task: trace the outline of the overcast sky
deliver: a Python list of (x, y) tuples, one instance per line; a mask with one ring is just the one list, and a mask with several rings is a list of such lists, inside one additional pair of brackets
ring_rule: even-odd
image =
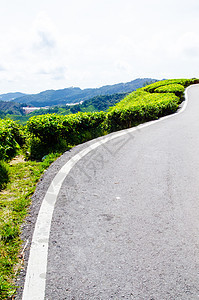
[(34, 93), (49, 89), (58, 89), (73, 86), (78, 86), (82, 88), (91, 87), (98, 87), (104, 85), (130, 81), (134, 79), (148, 77), (160, 79), (165, 78), (184, 78), (199, 77), (199, 0), (193, 0), (149, 0), (33, 0), (0, 0), (0, 94), (17, 91), (29, 93)]

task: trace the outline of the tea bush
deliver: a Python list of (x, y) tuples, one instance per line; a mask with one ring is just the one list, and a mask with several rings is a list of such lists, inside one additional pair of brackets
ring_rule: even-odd
[(170, 84), (162, 86), (161, 86), (155, 89), (154, 92), (157, 93), (173, 93), (181, 98), (184, 94), (184, 90), (185, 90), (184, 86), (180, 84)]
[(7, 165), (4, 161), (0, 161), (0, 190), (4, 189), (9, 180), (9, 170)]
[(195, 79), (172, 79), (159, 81), (149, 85), (143, 88), (142, 89), (148, 92), (153, 93), (155, 90), (156, 89), (162, 86), (164, 86), (172, 84), (179, 84), (185, 87), (185, 88), (192, 84), (199, 83), (199, 80), (194, 78)]
[(154, 93), (152, 94), (147, 92), (142, 89), (139, 89), (129, 95), (120, 102), (110, 109), (107, 115), (107, 125), (110, 132), (131, 127), (143, 122), (151, 120), (156, 119), (165, 115), (170, 114), (176, 111), (178, 107), (180, 99), (175, 94), (171, 93)]
[(156, 82), (142, 88), (130, 94), (114, 106), (110, 108), (108, 113), (106, 122), (109, 133), (110, 132), (131, 127), (143, 122), (159, 118), (168, 114), (174, 113), (183, 99), (184, 93), (185, 88), (192, 84), (199, 83), (199, 79), (172, 79), (168, 80), (164, 80)]
[(0, 119), (0, 160), (7, 160), (11, 159), (16, 155), (17, 151), (20, 147), (25, 141), (25, 139), (21, 126), (14, 121), (9, 119)]
[(52, 114), (43, 115), (39, 116), (35, 116), (29, 119), (27, 123), (27, 128), (29, 135), (29, 150), (31, 159), (41, 159), (41, 157), (51, 152), (56, 151), (61, 151), (66, 150), (68, 146), (74, 145), (85, 142), (89, 140), (105, 134), (102, 124), (105, 118), (105, 112), (86, 113), (78, 112), (80, 113), (63, 116)]

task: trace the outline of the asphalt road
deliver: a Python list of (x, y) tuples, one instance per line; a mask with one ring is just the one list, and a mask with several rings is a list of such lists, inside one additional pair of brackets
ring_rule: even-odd
[(47, 275), (44, 274), (46, 287), (44, 300), (106, 300), (110, 299), (161, 300), (184, 300), (199, 299), (199, 121), (199, 86), (195, 85), (188, 90), (189, 100), (186, 108), (183, 112), (144, 127), (139, 127), (135, 130), (101, 145), (84, 156), (73, 166), (61, 185), (55, 204), (51, 226), (47, 265)]

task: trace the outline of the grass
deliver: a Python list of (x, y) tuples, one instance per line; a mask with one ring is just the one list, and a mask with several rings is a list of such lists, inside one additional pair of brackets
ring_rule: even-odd
[(16, 160), (7, 165), (7, 169), (9, 173), (9, 181), (6, 188), (0, 192), (0, 300), (8, 299), (16, 292), (15, 279), (22, 265), (22, 257), (19, 255), (22, 243), (20, 239), (20, 228), (28, 211), (28, 208), (31, 202), (31, 196), (35, 190), (36, 184), (44, 171), (60, 154), (49, 154), (43, 162)]

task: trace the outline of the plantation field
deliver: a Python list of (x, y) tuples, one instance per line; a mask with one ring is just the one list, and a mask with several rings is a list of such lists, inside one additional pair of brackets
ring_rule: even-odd
[[(55, 159), (64, 152), (75, 145), (79, 144), (114, 131), (124, 129), (176, 112), (180, 104), (184, 98), (184, 91), (187, 86), (195, 83), (199, 83), (199, 79), (175, 79), (160, 81), (139, 89), (128, 95), (122, 100), (115, 105), (109, 108), (108, 112), (79, 112), (75, 114), (64, 115), (48, 114), (31, 117), (23, 127), (13, 120), (5, 119), (0, 120), (0, 299), (7, 299), (15, 293), (15, 279), (22, 262), (20, 251), (22, 243), (19, 237), (20, 233), (20, 227), (27, 213), (36, 184), (43, 172), (50, 164)], [(12, 160), (17, 154), (22, 156), (23, 160), (13, 164)]]

